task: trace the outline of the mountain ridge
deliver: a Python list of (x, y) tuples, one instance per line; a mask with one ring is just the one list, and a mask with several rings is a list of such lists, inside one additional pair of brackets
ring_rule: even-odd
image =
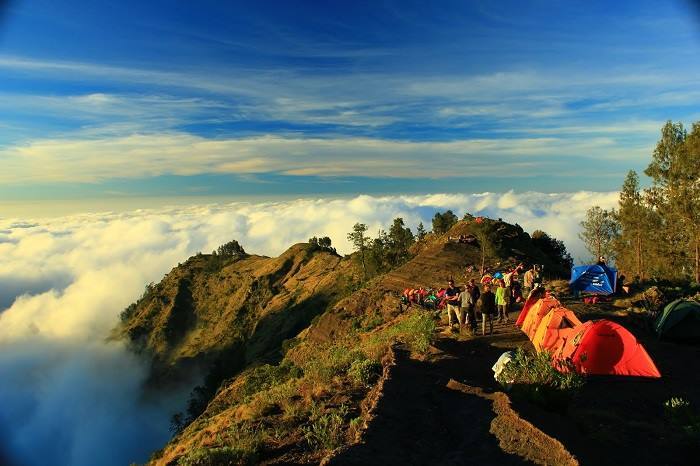
[[(165, 367), (187, 369), (189, 359), (203, 352), (217, 353), (217, 357), (200, 357), (200, 366), (224, 362), (227, 368), (209, 381), (209, 391), (171, 442), (153, 457), (154, 464), (190, 464), (184, 458), (205, 448), (210, 435), (229, 436), (220, 427), (249, 429), (252, 423), (260, 428), (270, 423), (289, 424), (291, 444), (280, 438), (284, 452), (277, 460), (311, 464), (321, 459), (320, 451), (306, 452), (304, 439), (310, 435), (302, 417), (285, 413), (299, 403), (311, 419), (332, 416), (338, 406), (350, 406), (361, 419), (360, 401), (368, 398), (370, 385), (356, 384), (355, 367), (366, 367), (369, 372), (358, 377), (372, 377), (373, 365), (383, 360), (393, 341), (429, 338), (435, 325), (432, 314), (407, 313), (399, 304), (400, 293), (405, 287), (421, 286), (440, 287), (451, 277), (461, 279), (480, 278), (477, 266), (483, 259), (490, 269), (512, 267), (521, 262), (546, 264), (547, 269), (557, 271), (556, 263), (535, 245), (530, 236), (519, 227), (497, 220), (479, 219), (467, 216), (442, 235), (431, 234), (411, 247), (412, 257), (404, 263), (363, 283), (358, 252), (344, 257), (305, 243), (293, 245), (278, 257), (248, 256), (227, 262), (217, 270), (206, 272), (211, 256), (198, 255), (175, 268), (156, 286), (154, 295), (145, 297), (117, 331), (118, 335), (130, 338), (136, 349), (153, 357), (154, 378), (173, 376)], [(162, 301), (164, 291), (173, 304), (179, 299), (190, 311), (186, 319), (168, 307), (149, 304)], [(275, 402), (259, 398), (291, 385), (294, 392)], [(165, 330), (182, 321), (191, 332), (169, 333)], [(478, 242), (460, 242), (457, 238), (479, 233), (485, 248)], [(275, 463), (275, 454), (267, 452), (265, 462)], [(242, 330), (246, 337), (237, 339), (230, 335)], [(140, 335), (144, 327), (149, 329), (145, 343)], [(222, 307), (220, 312), (211, 314), (216, 303)], [(181, 287), (196, 291), (188, 295)], [(210, 332), (209, 338), (202, 338), (203, 332)], [(277, 420), (279, 409), (286, 412)]]

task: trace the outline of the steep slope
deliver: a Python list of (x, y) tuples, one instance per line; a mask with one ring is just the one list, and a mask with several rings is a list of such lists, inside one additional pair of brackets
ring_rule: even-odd
[(295, 335), (345, 293), (354, 273), (352, 263), (336, 254), (305, 244), (297, 244), (278, 257), (249, 256), (226, 259), (209, 255), (197, 255), (176, 267), (159, 283), (150, 287), (143, 297), (124, 312), (122, 324), (115, 330), (115, 336), (128, 338), (135, 350), (149, 357), (152, 362), (152, 381), (156, 383), (167, 382), (191, 373), (192, 369), (206, 370), (215, 362), (224, 360), (230, 371), (276, 354), (282, 341)]

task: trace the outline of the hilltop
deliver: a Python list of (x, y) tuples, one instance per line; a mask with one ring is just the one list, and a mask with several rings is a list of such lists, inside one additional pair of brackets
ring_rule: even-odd
[(158, 384), (173, 382), (197, 372), (205, 373), (215, 365), (225, 365), (229, 375), (253, 362), (274, 358), (284, 340), (292, 337), (309, 325), (314, 318), (347, 293), (356, 272), (353, 262), (328, 250), (303, 243), (294, 245), (277, 258), (253, 255), (226, 258), (208, 254), (198, 254), (174, 268), (157, 284), (150, 285), (140, 300), (127, 308), (122, 315), (122, 324), (114, 331), (114, 337), (127, 339), (134, 350), (150, 359), (152, 368), (151, 383)]
[(309, 330), (311, 335), (322, 340), (328, 339), (336, 327), (348, 327), (349, 317), (358, 317), (370, 312), (380, 313), (384, 318), (393, 318), (399, 314), (397, 297), (404, 289), (420, 286), (438, 288), (446, 286), (448, 279), (453, 278), (459, 286), (472, 278), (481, 280), (480, 268), (482, 257), (482, 245), (478, 240), (470, 244), (455, 240), (461, 236), (479, 235), (484, 244), (486, 268), (491, 271), (512, 269), (519, 263), (542, 265), (550, 278), (561, 278), (570, 271), (534, 244), (529, 234), (517, 225), (512, 225), (500, 220), (482, 219), (477, 223), (473, 217), (467, 216), (465, 220), (458, 222), (443, 235), (429, 235), (425, 240), (412, 245), (414, 256), (406, 263), (377, 278), (362, 289), (342, 300), (328, 312), (321, 316), (320, 321)]

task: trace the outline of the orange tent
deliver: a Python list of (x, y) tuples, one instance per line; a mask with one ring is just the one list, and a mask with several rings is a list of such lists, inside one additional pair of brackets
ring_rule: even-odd
[(552, 308), (559, 307), (560, 305), (559, 301), (555, 298), (551, 297), (546, 297), (537, 301), (529, 310), (523, 322), (522, 329), (528, 336), (532, 340), (541, 321)]
[(605, 320), (587, 322), (573, 329), (565, 329), (558, 335), (557, 339), (548, 350), (552, 353), (554, 359), (570, 358), (579, 373), (595, 375), (615, 375), (649, 377), (658, 378), (662, 376), (646, 351), (633, 335), (623, 327), (611, 321)]
[(531, 294), (526, 300), (520, 313), (516, 321), (517, 326), (521, 327), (531, 307), (541, 298), (537, 298)]
[(570, 330), (578, 326), (582, 325), (580, 321), (572, 311), (563, 307), (558, 307), (550, 310), (542, 319), (535, 332), (532, 342), (535, 348), (538, 352), (545, 350), (551, 351), (550, 348), (553, 347), (560, 338), (560, 333), (562, 337), (570, 334)]

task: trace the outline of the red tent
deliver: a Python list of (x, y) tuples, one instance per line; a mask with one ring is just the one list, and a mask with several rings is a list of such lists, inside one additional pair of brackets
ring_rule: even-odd
[(587, 322), (571, 330), (571, 334), (565, 336), (555, 344), (551, 350), (556, 358), (570, 358), (579, 373), (595, 375), (615, 375), (649, 377), (658, 378), (662, 376), (646, 351), (633, 335), (623, 327), (611, 321), (605, 320)]

